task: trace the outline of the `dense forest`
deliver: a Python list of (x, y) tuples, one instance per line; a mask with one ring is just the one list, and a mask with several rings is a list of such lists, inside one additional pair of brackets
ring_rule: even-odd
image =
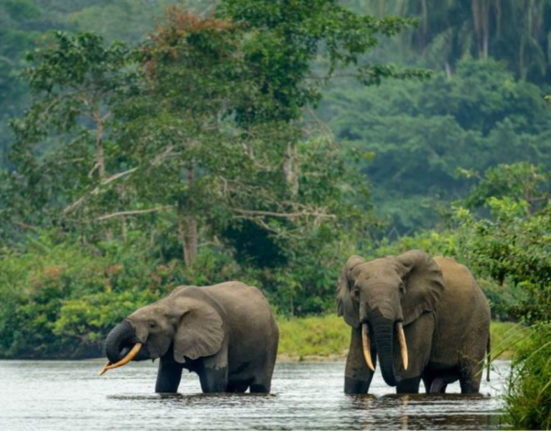
[[(104, 336), (120, 317), (182, 284), (203, 285), (237, 278), (262, 288), (279, 315), (295, 316), (333, 312), (337, 273), (349, 254), (358, 253), (370, 258), (418, 247), (435, 254), (452, 255), (472, 269), (491, 302), (493, 318), (546, 326), (551, 314), (551, 211), (549, 205), (551, 154), (551, 108), (545, 96), (551, 93), (551, 20), (551, 0), (342, 0), (289, 1), (279, 0), (114, 1), (0, 0), (0, 325), (0, 357), (80, 357), (98, 353)], [(523, 366), (514, 376), (524, 382), (508, 395), (513, 399), (535, 390)], [(528, 343), (518, 362), (532, 361), (539, 372), (551, 376), (548, 363), (533, 355)], [(545, 331), (535, 331), (534, 345), (544, 345), (539, 358), (550, 353)], [(535, 410), (529, 420), (541, 421), (542, 410)], [(532, 395), (545, 406), (543, 391)]]

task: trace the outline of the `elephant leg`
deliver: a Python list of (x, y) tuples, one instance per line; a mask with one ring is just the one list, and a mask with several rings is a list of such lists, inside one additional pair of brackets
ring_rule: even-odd
[(397, 388), (396, 392), (399, 394), (405, 394), (409, 393), (412, 394), (416, 394), (419, 392), (419, 388), (421, 376), (402, 380), (397, 384)]
[(253, 393), (269, 393), (270, 391), (270, 384), (268, 383), (263, 383), (265, 384), (259, 383), (254, 383), (250, 385), (250, 392)]
[(224, 392), (228, 391), (229, 376), (228, 363), (228, 348), (227, 339), (225, 339), (221, 350), (216, 355), (200, 360), (200, 365), (197, 371), (200, 379), (201, 386), (203, 393), (207, 393)]
[(271, 373), (267, 375), (266, 373), (261, 373), (256, 375), (250, 385), (250, 393), (269, 393), (271, 388)]
[(447, 387), (447, 383), (446, 382), (443, 378), (437, 378), (439, 377), (432, 379), (428, 393), (445, 393)]
[[(351, 339), (349, 351), (347, 358), (345, 370), (345, 375), (344, 392), (348, 394), (364, 394), (368, 392), (373, 375), (373, 373), (367, 366), (363, 353), (361, 335), (361, 328), (352, 328), (351, 335)], [(371, 354), (374, 367), (376, 364), (376, 356), (372, 345), (371, 350)]]
[(425, 375), (423, 375), (422, 378), (424, 384), (425, 390), (425, 391), (428, 395), (430, 392), (430, 388), (433, 379)]
[(464, 394), (468, 394), (479, 393), (481, 377), (482, 375), (482, 367), (481, 363), (478, 364), (474, 363), (470, 363), (462, 368), (459, 379), (460, 383), (461, 391)]
[[(431, 386), (425, 381), (432, 378), (427, 374), (427, 366), (429, 362), (432, 344), (432, 335), (434, 332), (434, 315), (431, 313), (426, 313), (421, 315), (418, 319), (404, 328), (405, 335), (407, 342), (409, 362), (408, 370), (404, 370), (401, 356), (399, 353), (395, 353), (394, 364), (395, 369), (399, 371), (401, 379), (397, 384), (396, 393), (419, 393), (419, 386), (422, 377), (426, 389)], [(394, 351), (399, 352), (400, 346), (397, 338), (394, 343)]]
[(227, 367), (219, 368), (214, 368), (202, 367), (202, 369), (198, 372), (201, 386), (203, 393), (209, 393), (226, 392), (228, 384), (228, 372)]
[(156, 384), (155, 388), (155, 392), (160, 393), (176, 393), (181, 380), (182, 370), (183, 367), (172, 359), (172, 353), (170, 353), (160, 358)]
[(457, 381), (460, 377), (459, 369), (455, 367), (451, 368), (445, 369), (426, 369), (423, 375), (423, 379), (427, 393), (445, 393), (446, 391), (447, 385)]

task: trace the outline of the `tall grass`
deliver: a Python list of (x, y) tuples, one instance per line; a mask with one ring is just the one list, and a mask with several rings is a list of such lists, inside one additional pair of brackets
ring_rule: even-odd
[(528, 328), (517, 323), (507, 322), (493, 321), (490, 326), (491, 348), (491, 356), (492, 360), (497, 358), (502, 359), (511, 359), (514, 357), (515, 353), (525, 341), (529, 333)]
[(526, 341), (519, 346), (512, 365), (512, 372), (509, 383), (508, 392), (506, 398), (507, 403), (506, 407), (507, 421), (516, 429), (551, 429), (551, 324), (538, 324), (531, 329)]

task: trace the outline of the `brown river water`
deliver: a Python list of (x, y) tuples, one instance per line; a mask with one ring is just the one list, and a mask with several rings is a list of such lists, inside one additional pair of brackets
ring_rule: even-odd
[(492, 366), (492, 378), (490, 382), (483, 381), (480, 396), (461, 396), (458, 383), (448, 386), (448, 394), (441, 396), (414, 395), (398, 396), (383, 381), (377, 370), (370, 391), (373, 395), (359, 396), (348, 396), (343, 393), (344, 362), (279, 362), (274, 373), (271, 395), (202, 395), (197, 375), (184, 373), (178, 395), (163, 396), (153, 393), (157, 365), (150, 362), (131, 363), (123, 368), (110, 371), (101, 378), (96, 375), (104, 362), (98, 359), (78, 361), (0, 361), (0, 430), (114, 430), (129, 431), (135, 429), (150, 430), (312, 430), (453, 429), (498, 429), (503, 426), (500, 416), (510, 363), (505, 361), (495, 361)]

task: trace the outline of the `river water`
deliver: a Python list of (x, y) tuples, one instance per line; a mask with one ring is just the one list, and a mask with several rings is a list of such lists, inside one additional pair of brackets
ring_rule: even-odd
[(500, 427), (500, 410), (510, 363), (503, 361), (494, 361), (491, 382), (482, 381), (481, 396), (460, 396), (458, 383), (448, 386), (448, 394), (441, 396), (414, 395), (402, 396), (392, 395), (393, 390), (384, 383), (378, 370), (370, 388), (373, 395), (359, 396), (348, 396), (343, 393), (344, 362), (279, 362), (276, 366), (270, 395), (202, 395), (197, 375), (185, 373), (177, 396), (161, 396), (154, 393), (157, 365), (150, 362), (132, 363), (120, 369), (110, 371), (101, 378), (96, 376), (104, 361), (95, 359), (80, 361), (0, 361), (0, 430), (130, 430), (138, 427), (144, 430), (252, 430), (274, 430), (453, 429), (496, 429)]

